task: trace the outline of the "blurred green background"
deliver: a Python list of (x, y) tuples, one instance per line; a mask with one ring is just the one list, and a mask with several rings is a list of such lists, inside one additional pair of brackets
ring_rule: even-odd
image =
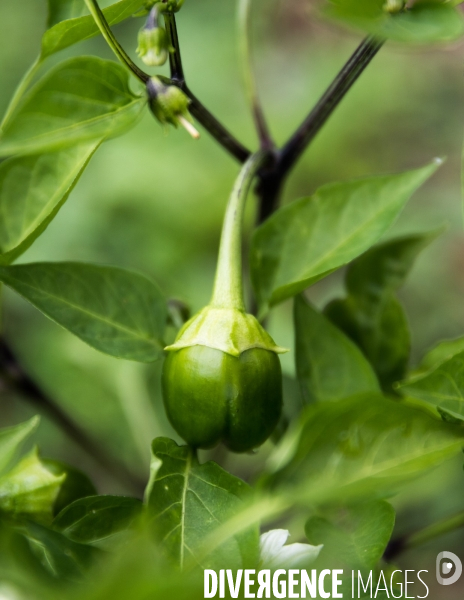
[[(419, 259), (411, 277), (401, 293), (410, 320), (413, 342), (412, 365), (438, 340), (464, 335), (464, 246), (460, 192), (460, 162), (464, 117), (463, 42), (445, 47), (411, 48), (389, 44), (378, 55), (301, 161), (286, 187), (284, 202), (310, 194), (321, 183), (418, 167), (438, 155), (448, 159), (435, 177), (418, 193), (388, 235), (432, 229), (447, 223), (447, 230)], [(182, 131), (165, 133), (148, 113), (133, 131), (104, 145), (97, 153), (74, 192), (46, 232), (22, 258), (21, 262), (74, 260), (104, 263), (137, 270), (155, 279), (167, 296), (185, 300), (195, 312), (210, 299), (223, 210), (239, 166), (204, 132), (197, 143)], [(150, 440), (157, 435), (175, 435), (165, 420), (159, 388), (160, 365), (143, 365), (119, 361), (99, 354), (51, 322), (8, 290), (4, 292), (3, 331), (27, 368), (44, 390), (112, 453), (142, 477), (148, 473)], [(308, 0), (255, 0), (253, 13), (255, 61), (261, 95), (275, 139), (280, 143), (293, 131), (358, 44), (361, 36), (316, 19), (313, 3)], [(235, 0), (187, 0), (177, 20), (189, 87), (249, 148), (257, 145), (244, 97), (235, 36)], [(4, 110), (18, 81), (37, 54), (46, 19), (46, 0), (1, 0), (2, 37), (0, 59), (0, 111)], [(393, 502), (399, 508), (398, 531), (408, 531), (463, 508), (464, 484), (461, 459), (413, 486)], [(57, 428), (44, 418), (37, 438), (43, 454), (65, 460), (91, 473), (100, 492), (125, 492), (123, 488), (61, 434)], [(458, 533), (401, 559), (402, 563), (433, 570), (436, 551), (464, 548), (464, 536)], [(23, 399), (2, 391), (0, 398), (0, 426), (19, 421), (37, 411)], [(269, 324), (278, 344), (293, 348), (291, 302), (275, 309)], [(265, 448), (255, 457), (231, 457), (217, 450), (215, 458), (239, 475), (250, 479), (258, 471), (266, 452)], [(337, 273), (312, 288), (308, 295), (319, 307), (341, 293), (343, 273)], [(91, 40), (55, 57), (47, 66), (72, 54), (94, 54), (113, 58), (102, 39)], [(115, 28), (116, 35), (133, 57), (140, 20), (134, 19)], [(293, 352), (282, 358), (285, 373), (293, 375)], [(454, 598), (459, 586), (440, 592), (440, 598)], [(254, 202), (249, 202), (248, 227), (254, 220)]]

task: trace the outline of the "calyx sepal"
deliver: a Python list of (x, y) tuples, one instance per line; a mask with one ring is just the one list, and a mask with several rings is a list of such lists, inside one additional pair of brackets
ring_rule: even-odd
[(265, 330), (254, 316), (236, 308), (222, 308), (208, 305), (187, 322), (179, 332), (174, 344), (166, 347), (165, 351), (177, 351), (192, 346), (206, 346), (237, 357), (247, 350), (254, 348), (261, 348), (279, 354), (287, 352), (287, 349), (277, 346), (272, 338)]

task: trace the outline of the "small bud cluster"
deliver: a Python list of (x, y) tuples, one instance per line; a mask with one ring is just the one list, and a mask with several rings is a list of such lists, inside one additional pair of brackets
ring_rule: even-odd
[(406, 4), (406, 0), (386, 0), (385, 4), (383, 6), (383, 10), (388, 13), (391, 14), (395, 14), (400, 12), (404, 10)]
[(184, 3), (184, 0), (148, 0), (144, 5), (143, 9), (135, 14), (135, 16), (140, 16), (147, 15), (152, 9), (155, 5), (159, 4), (160, 11), (178, 12)]
[(148, 66), (161, 66), (167, 61), (168, 53), (173, 50), (170, 46), (168, 36), (166, 30), (159, 25), (159, 16), (161, 11), (164, 10), (166, 5), (158, 3), (153, 6), (149, 14), (146, 24), (140, 31), (138, 37), (138, 45), (137, 52), (143, 61)]
[(164, 84), (161, 80), (156, 77), (152, 77), (147, 84), (147, 89), (149, 97), (149, 103), (151, 111), (159, 122), (164, 125), (170, 124), (176, 127), (182, 126), (193, 138), (197, 139), (199, 135), (193, 124), (188, 108), (190, 102), (187, 96), (176, 86)]
[(148, 66), (159, 66), (164, 65), (168, 57), (168, 52), (169, 46), (167, 34), (164, 28), (160, 27), (150, 29), (145, 27), (140, 30), (138, 37), (138, 45), (137, 52), (143, 61)]

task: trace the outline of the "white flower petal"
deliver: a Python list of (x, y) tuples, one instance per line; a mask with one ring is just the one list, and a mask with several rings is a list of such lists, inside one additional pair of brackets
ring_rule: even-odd
[(314, 546), (303, 543), (294, 543), (283, 547), (278, 555), (269, 566), (269, 568), (302, 568), (313, 562), (318, 556), (323, 546)]
[(288, 530), (276, 529), (265, 533), (260, 536), (260, 548), (261, 560), (263, 564), (267, 564), (273, 560), (280, 553), (290, 534)]
[(262, 534), (260, 538), (261, 556), (261, 561), (262, 565), (268, 568), (293, 568), (302, 567), (315, 560), (319, 554), (323, 546), (314, 546), (302, 543), (295, 543), (284, 546), (289, 536), (289, 531), (281, 529), (276, 529)]
[(18, 594), (15, 589), (7, 584), (0, 584), (0, 600), (20, 600), (20, 596)]

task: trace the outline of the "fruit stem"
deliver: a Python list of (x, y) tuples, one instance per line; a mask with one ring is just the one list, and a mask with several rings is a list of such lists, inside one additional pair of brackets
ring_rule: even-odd
[(245, 311), (242, 275), (242, 251), (241, 247), (244, 211), (247, 195), (254, 178), (268, 156), (268, 152), (260, 151), (250, 156), (244, 164), (236, 181), (227, 205), (222, 231), (217, 268), (212, 299), (209, 305), (219, 308), (232, 308)]

